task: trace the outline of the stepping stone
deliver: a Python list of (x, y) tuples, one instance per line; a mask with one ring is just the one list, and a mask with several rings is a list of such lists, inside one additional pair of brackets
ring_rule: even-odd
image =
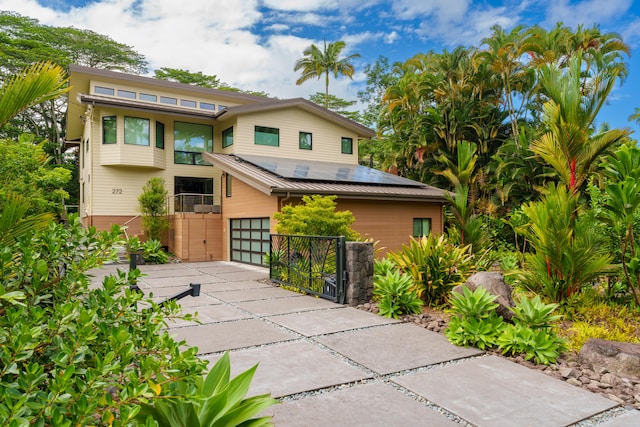
[(267, 319), (308, 337), (374, 326), (386, 324), (397, 323), (397, 320), (390, 319), (350, 307), (343, 307), (334, 309), (313, 311), (307, 312), (282, 315), (270, 317)]
[(299, 337), (275, 326), (270, 325), (261, 320), (253, 319), (248, 319), (231, 322), (218, 323), (171, 329), (170, 333), (177, 341), (186, 340), (188, 346), (197, 346), (199, 355), (235, 349), (291, 340)]
[[(308, 342), (297, 341), (281, 343), (257, 348), (230, 351), (231, 375), (235, 376), (259, 363), (257, 370), (253, 378), (248, 395), (270, 394), (274, 397), (280, 397), (308, 391), (320, 389), (370, 378), (365, 372), (347, 363), (339, 357)], [(208, 366), (212, 366), (219, 357), (208, 356), (203, 359), (212, 360)]]
[(197, 318), (201, 323), (199, 324), (194, 321), (188, 321), (180, 319), (171, 320), (167, 322), (169, 327), (172, 328), (190, 326), (197, 326), (205, 324), (235, 320), (246, 319), (250, 317), (250, 315), (235, 308), (224, 304), (217, 304), (213, 305), (208, 305), (183, 308), (182, 314), (191, 314), (198, 313)]
[(408, 426), (453, 427), (459, 425), (435, 410), (424, 405), (391, 386), (383, 383), (368, 383), (311, 396), (292, 401), (286, 401), (279, 405), (272, 407), (274, 424), (278, 426), (304, 426), (325, 427), (348, 426)]
[(400, 323), (384, 326), (352, 331), (314, 338), (319, 342), (329, 347), (360, 364), (364, 365), (381, 375), (392, 373), (472, 356), (482, 354), (481, 350), (454, 346), (443, 336), (412, 324)]
[(394, 378), (394, 382), (414, 392), (475, 425), (484, 427), (505, 426), (561, 426), (574, 423), (619, 405), (601, 396), (570, 385), (562, 381), (496, 356), (486, 356)]
[(267, 300), (242, 302), (234, 304), (239, 308), (243, 309), (262, 317), (280, 314), (285, 314), (313, 310), (332, 308), (340, 308), (344, 306), (323, 299), (289, 292), (290, 297)]
[[(269, 284), (257, 281), (239, 281), (229, 282), (222, 279), (217, 282), (209, 282), (203, 281), (202, 286), (202, 292), (209, 292), (213, 294), (217, 292), (229, 291), (236, 290), (255, 289), (262, 288), (270, 288), (274, 287)], [(203, 276), (206, 277), (214, 277), (212, 276)]]
[(296, 296), (301, 296), (295, 293), (276, 287), (268, 286), (258, 288), (223, 291), (212, 291), (211, 287), (207, 287), (207, 293), (222, 301), (233, 303), (237, 302), (261, 300), (265, 300), (277, 298), (282, 298)]
[(164, 266), (166, 268), (153, 268), (149, 266), (143, 265), (144, 266), (139, 266), (139, 270), (143, 273), (144, 277), (141, 279), (150, 278), (182, 278), (192, 276), (197, 276), (202, 275), (195, 271), (185, 268), (179, 267), (175, 268)]

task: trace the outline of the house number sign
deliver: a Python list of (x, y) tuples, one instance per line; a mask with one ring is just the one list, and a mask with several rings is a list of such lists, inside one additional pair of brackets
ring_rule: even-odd
[(112, 194), (123, 194), (123, 192), (122, 188), (112, 188)]

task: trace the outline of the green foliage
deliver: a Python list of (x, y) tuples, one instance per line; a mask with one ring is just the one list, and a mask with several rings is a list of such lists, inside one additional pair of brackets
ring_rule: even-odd
[(462, 293), (454, 292), (450, 300), (451, 306), (449, 311), (453, 315), (447, 328), (444, 332), (446, 337), (454, 344), (467, 347), (472, 346), (482, 349), (493, 347), (504, 326), (502, 317), (498, 316), (495, 312), (497, 306), (494, 302), (497, 297), (490, 294), (483, 288), (477, 288), (473, 291), (463, 286)]
[(525, 269), (519, 275), (522, 284), (528, 289), (554, 302), (563, 302), (570, 296), (611, 269), (610, 262), (612, 257), (605, 251), (606, 247), (602, 234), (594, 223), (594, 218), (578, 211), (578, 196), (573, 194), (563, 185), (556, 186), (550, 185), (542, 199), (537, 202), (531, 202), (521, 208), (528, 219), (528, 223), (524, 226), (519, 227), (516, 231), (525, 237), (533, 249), (532, 253), (525, 254)]
[(63, 189), (71, 179), (71, 173), (65, 168), (49, 165), (49, 158), (44, 152), (41, 145), (34, 145), (32, 137), (25, 135), (18, 141), (0, 140), (0, 208), (8, 198), (10, 193), (20, 194), (29, 198), (30, 202), (29, 214), (49, 213), (60, 214), (64, 200), (68, 199), (68, 193)]
[(423, 303), (413, 288), (414, 288), (413, 279), (409, 275), (401, 273), (397, 270), (387, 270), (384, 274), (374, 276), (374, 288), (373, 292), (374, 300), (378, 301), (379, 314), (386, 317), (397, 319), (399, 315), (408, 314), (420, 314)]
[(548, 329), (552, 328), (553, 324), (561, 318), (561, 316), (551, 314), (558, 308), (558, 304), (547, 304), (543, 303), (538, 295), (536, 295), (531, 299), (525, 298), (521, 298), (519, 302), (512, 310), (514, 316), (512, 320), (517, 324), (525, 325), (534, 329)]
[(565, 348), (565, 341), (553, 332), (547, 329), (535, 329), (519, 323), (506, 326), (497, 340), (497, 345), (501, 349), (503, 354), (523, 354), (526, 360), (533, 360), (538, 364), (544, 364), (555, 363), (560, 354)]
[(399, 252), (392, 252), (388, 254), (388, 258), (397, 265), (400, 270), (413, 278), (418, 296), (429, 305), (442, 305), (448, 300), (450, 292), (454, 287), (464, 282), (468, 273), (473, 269), (473, 256), (470, 252), (470, 246), (459, 247), (450, 243), (444, 235), (430, 235), (418, 239), (412, 238), (409, 245), (404, 245)]
[(147, 241), (142, 244), (142, 256), (145, 262), (151, 264), (167, 264), (169, 256), (164, 250), (160, 241), (151, 239)]
[(68, 226), (52, 223), (43, 231), (35, 230), (19, 234), (14, 243), (0, 246), (0, 271), (2, 275), (0, 297), (0, 424), (9, 426), (30, 425), (133, 425), (140, 404), (156, 394), (181, 396), (173, 385), (177, 383), (194, 384), (201, 376), (206, 364), (196, 357), (196, 349), (174, 341), (166, 329), (166, 319), (179, 316), (179, 306), (173, 302), (162, 307), (140, 293), (128, 291), (129, 282), (140, 274), (138, 270), (106, 277), (101, 287), (90, 287), (91, 278), (86, 272), (115, 257), (114, 244), (120, 242), (121, 228), (115, 227), (108, 232), (98, 232), (93, 228), (85, 229), (77, 217), (71, 217)]
[(552, 314), (558, 306), (554, 304), (544, 304), (537, 295), (532, 300), (522, 298), (512, 310), (514, 314), (513, 320), (515, 324), (505, 324), (501, 316), (497, 315), (495, 311), (498, 305), (494, 303), (496, 296), (491, 295), (483, 288), (478, 288), (472, 292), (464, 286), (461, 293), (454, 293), (452, 298), (450, 311), (453, 315), (444, 335), (454, 344), (465, 346), (474, 346), (481, 349), (497, 347), (505, 354), (523, 354), (526, 360), (534, 359), (536, 363), (543, 364), (553, 363), (565, 348), (565, 341), (556, 335), (552, 328), (552, 323), (558, 321), (560, 316)]
[(391, 260), (387, 257), (380, 259), (374, 259), (374, 278), (378, 276), (386, 276), (387, 272), (394, 271), (397, 267), (396, 263)]
[(281, 211), (274, 214), (274, 218), (277, 222), (275, 229), (277, 233), (284, 234), (318, 236), (345, 236), (346, 240), (351, 241), (357, 240), (360, 238), (359, 234), (350, 228), (355, 219), (350, 211), (335, 211), (337, 205), (335, 201), (336, 196), (329, 196), (314, 195), (310, 196), (303, 196), (302, 203), (295, 206), (291, 205), (284, 206)]
[(173, 396), (158, 396), (143, 404), (135, 419), (141, 422), (148, 424), (153, 421), (157, 427), (204, 427), (243, 426), (263, 427), (272, 426), (271, 417), (254, 418), (261, 412), (277, 402), (268, 395), (261, 395), (245, 398), (254, 374), (257, 369), (257, 365), (231, 379), (230, 374), (230, 359), (227, 351), (211, 369), (205, 378), (200, 378), (196, 381), (194, 392), (189, 389), (195, 386), (190, 382), (180, 382), (172, 386), (183, 395), (188, 393), (192, 396), (187, 400)]
[(169, 222), (167, 218), (167, 208), (166, 208), (168, 192), (165, 187), (165, 182), (163, 178), (152, 178), (144, 185), (142, 194), (138, 198), (142, 215), (142, 224), (144, 232), (148, 239), (161, 240), (164, 233), (169, 229)]

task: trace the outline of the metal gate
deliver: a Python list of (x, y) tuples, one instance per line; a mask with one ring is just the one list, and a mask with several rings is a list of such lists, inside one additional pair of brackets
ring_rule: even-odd
[(344, 236), (338, 237), (288, 235), (271, 234), (270, 239), (269, 266), (271, 279), (279, 283), (297, 288), (303, 291), (344, 305), (345, 295), (346, 273), (345, 269), (346, 249)]

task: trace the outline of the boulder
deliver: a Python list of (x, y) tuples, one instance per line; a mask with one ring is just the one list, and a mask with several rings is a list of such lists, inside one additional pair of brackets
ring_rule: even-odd
[(512, 296), (512, 288), (505, 282), (501, 273), (495, 272), (477, 272), (469, 277), (465, 283), (454, 288), (453, 292), (463, 293), (462, 288), (466, 286), (469, 290), (473, 291), (479, 287), (481, 287), (488, 291), (489, 293), (498, 297), (494, 302), (499, 305), (496, 310), (497, 314), (501, 315), (506, 320), (511, 320), (513, 313), (508, 309), (515, 306)]
[(633, 377), (640, 378), (640, 344), (637, 344), (597, 339), (592, 338), (587, 341), (580, 350), (578, 357), (580, 362), (589, 365), (594, 369), (598, 367), (604, 367), (610, 372), (623, 377)]

